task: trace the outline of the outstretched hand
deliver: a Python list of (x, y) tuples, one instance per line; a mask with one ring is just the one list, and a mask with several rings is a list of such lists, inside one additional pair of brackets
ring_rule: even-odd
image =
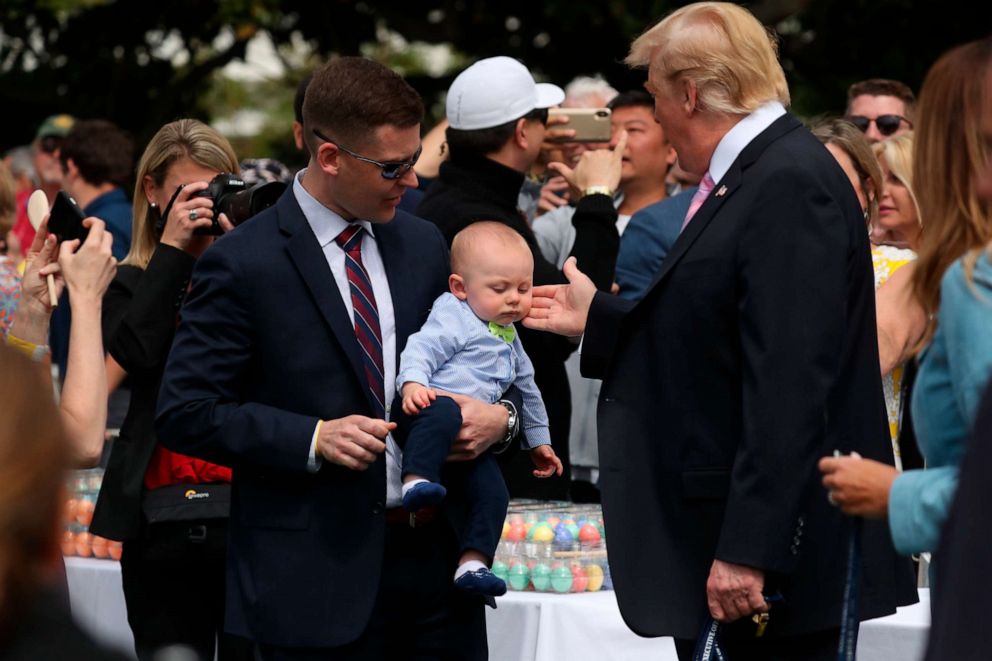
[(531, 310), (522, 322), (526, 327), (572, 337), (579, 336), (584, 332), (590, 306), (597, 290), (592, 280), (578, 269), (575, 257), (570, 257), (564, 264), (563, 272), (569, 281), (569, 285), (547, 285), (534, 288)]
[(541, 445), (531, 450), (531, 457), (534, 464), (537, 468), (533, 472), (534, 477), (545, 478), (555, 475), (561, 476), (563, 472), (563, 465), (560, 459), (554, 451), (551, 445)]

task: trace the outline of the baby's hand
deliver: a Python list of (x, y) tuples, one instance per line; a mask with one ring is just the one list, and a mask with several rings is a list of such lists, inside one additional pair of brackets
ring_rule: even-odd
[(405, 413), (409, 415), (416, 415), (420, 410), (429, 406), (432, 401), (436, 399), (437, 393), (433, 390), (421, 384), (413, 382), (409, 382), (403, 385), (402, 391), (403, 397), (402, 406)]
[(532, 461), (538, 468), (532, 472), (534, 476), (540, 478), (546, 478), (555, 475), (561, 475), (563, 471), (563, 466), (561, 461), (555, 453), (551, 445), (541, 445), (531, 450)]

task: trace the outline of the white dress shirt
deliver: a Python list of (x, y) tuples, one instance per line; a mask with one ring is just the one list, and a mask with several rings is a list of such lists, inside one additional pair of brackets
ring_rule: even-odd
[[(389, 285), (385, 269), (375, 236), (373, 224), (367, 221), (358, 221), (367, 233), (363, 238), (361, 250), (362, 262), (368, 274), (376, 301), (382, 338), (386, 420), (390, 419), (392, 399), (391, 394), (395, 392), (396, 360), (396, 329), (394, 312)], [(293, 186), (294, 195), (318, 241), (353, 325), (354, 314), (350, 288), (346, 274), (344, 250), (336, 243), (335, 238), (350, 225), (338, 214), (325, 206), (310, 194), (302, 185), (303, 170), (295, 178)], [(387, 507), (399, 506), (401, 502), (401, 490), (400, 467), (402, 463), (402, 452), (390, 434), (386, 438)], [(320, 466), (320, 460), (316, 455), (316, 429), (314, 429), (307, 469), (314, 473)]]
[(784, 106), (779, 101), (770, 101), (760, 106), (754, 111), (739, 122), (725, 134), (718, 144), (712, 155), (708, 171), (714, 183), (719, 183), (743, 150), (762, 132), (770, 126), (773, 122), (786, 113)]

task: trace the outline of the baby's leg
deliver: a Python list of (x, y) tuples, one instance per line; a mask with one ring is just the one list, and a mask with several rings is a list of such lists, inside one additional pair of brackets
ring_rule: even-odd
[(499, 596), (506, 592), (506, 584), (489, 570), (499, 539), (508, 506), (509, 496), (499, 468), (494, 458), (487, 454), (474, 461), (468, 466), (460, 483), (464, 488), (459, 492), (464, 495), (468, 505), (468, 517), (461, 532), (462, 552), (455, 575), (456, 586), (464, 590), (490, 596)]
[(451, 444), (461, 428), (462, 419), (458, 405), (450, 397), (438, 397), (431, 405), (409, 419), (409, 430), (403, 449), (402, 479), (403, 483), (403, 508), (412, 512), (438, 503), (446, 496), (446, 490), (440, 483), (440, 471), (450, 450)]

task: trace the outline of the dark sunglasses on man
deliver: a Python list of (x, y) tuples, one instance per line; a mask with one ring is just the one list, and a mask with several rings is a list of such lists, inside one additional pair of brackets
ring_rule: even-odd
[(422, 146), (419, 147), (411, 159), (407, 161), (391, 162), (383, 162), (363, 156), (343, 146), (339, 143), (323, 135), (317, 128), (312, 129), (315, 136), (321, 140), (328, 143), (333, 144), (339, 149), (357, 160), (373, 164), (380, 168), (382, 178), (389, 180), (396, 180), (401, 178), (412, 169), (420, 157), (422, 150)]
[(866, 132), (873, 121), (882, 136), (891, 136), (899, 130), (902, 122), (905, 122), (911, 130), (914, 127), (908, 119), (899, 115), (891, 114), (885, 114), (873, 119), (868, 117), (857, 115), (846, 116), (846, 119), (862, 132)]
[(51, 135), (42, 137), (39, 141), (39, 148), (44, 153), (51, 154), (56, 152), (61, 146), (63, 142), (63, 139), (57, 136)]

